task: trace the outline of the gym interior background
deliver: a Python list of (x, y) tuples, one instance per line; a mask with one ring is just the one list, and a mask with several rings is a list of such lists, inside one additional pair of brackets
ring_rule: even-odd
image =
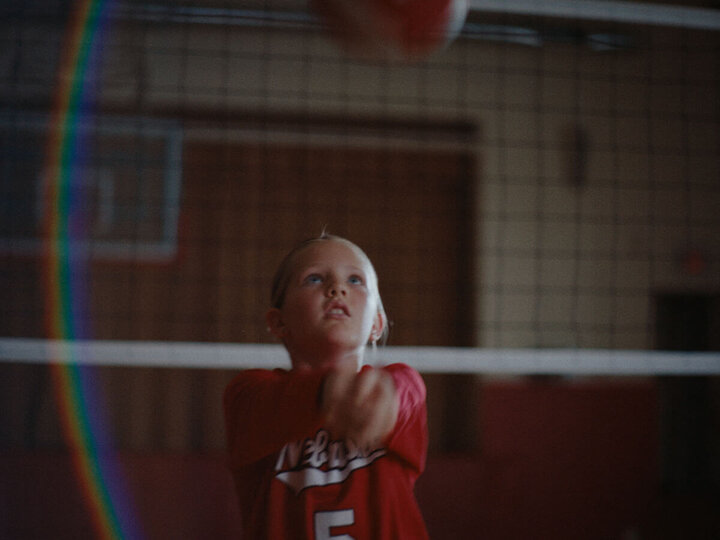
[[(158, 4), (135, 0), (105, 2), (84, 72), (63, 63), (79, 31), (72, 25), (82, 4), (56, 0), (1, 7), (0, 28), (0, 337), (6, 352), (16, 340), (48, 340), (53, 285), (48, 283), (47, 165), (63, 87), (82, 80), (83, 102), (71, 124), (82, 144), (72, 161), (83, 192), (82, 258), (74, 279), (84, 292), (75, 316), (84, 338), (101, 343), (272, 344), (263, 323), (273, 269), (290, 246), (325, 229), (361, 244), (375, 263), (392, 328), (384, 354), (403, 347), (437, 347), (436, 367), (426, 372), (432, 445), (427, 470), (416, 489), (432, 538), (704, 538), (720, 532), (720, 396), (717, 361), (714, 373), (617, 375), (611, 368), (584, 376), (557, 368), (533, 374), (482, 368), (470, 373), (452, 373), (453, 350), (466, 347), (488, 352), (574, 351), (580, 365), (595, 351), (706, 352), (720, 351), (720, 18), (717, 2), (588, 2), (592, 12), (533, 9), (533, 2), (519, 2), (524, 9), (503, 9), (502, 2), (473, 2), (463, 32), (451, 45), (417, 61), (347, 57), (303, 0), (175, 0)], [(237, 538), (239, 522), (229, 476), (223, 466), (222, 391), (235, 369), (212, 366), (213, 349), (202, 349), (210, 366), (134, 365), (86, 366), (106, 421), (107, 437), (125, 484), (133, 521), (146, 538)], [(47, 358), (22, 359), (5, 352), (0, 367), (1, 537), (6, 538), (88, 538), (92, 519), (62, 428), (60, 407)]]

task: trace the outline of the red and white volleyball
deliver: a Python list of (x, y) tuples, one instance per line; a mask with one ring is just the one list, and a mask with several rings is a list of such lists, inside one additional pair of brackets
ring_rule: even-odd
[(463, 27), (469, 8), (469, 0), (313, 0), (313, 7), (333, 36), (349, 54), (364, 58), (419, 59), (447, 45), (455, 39)]

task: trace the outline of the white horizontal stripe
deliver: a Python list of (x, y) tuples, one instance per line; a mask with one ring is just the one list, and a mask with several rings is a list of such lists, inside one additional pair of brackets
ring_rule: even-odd
[[(504, 349), (429, 347), (385, 347), (378, 350), (378, 358), (385, 364), (400, 362), (408, 364), (425, 373), (599, 375), (720, 375), (720, 353), (579, 349)], [(73, 342), (37, 339), (0, 338), (0, 362), (41, 363), (76, 363), (81, 365), (134, 366), (158, 367), (232, 369), (289, 367), (289, 361), (284, 348), (278, 345), (213, 343), (121, 341), (81, 341)]]
[[(720, 10), (706, 8), (612, 0), (469, 0), (470, 11), (481, 13), (488, 12), (546, 16), (550, 17), (610, 21), (621, 23), (655, 25), (714, 30), (720, 29)], [(304, 4), (296, 6), (296, 11), (195, 7), (152, 5), (139, 5), (121, 2), (115, 11), (115, 15), (153, 22), (171, 22), (229, 26), (292, 28), (311, 28), (320, 26), (317, 18), (306, 11)]]
[(276, 478), (292, 488), (296, 494), (309, 487), (324, 486), (342, 483), (353, 471), (366, 467), (387, 453), (383, 448), (375, 451), (368, 456), (359, 457), (350, 461), (341, 469), (333, 469), (325, 470), (309, 467), (298, 470), (285, 471), (276, 475)]
[(655, 25), (713, 30), (720, 30), (720, 10), (691, 7), (632, 2), (628, 1), (574, 0), (470, 0), (471, 11), (509, 13), (589, 20), (613, 21), (623, 23)]

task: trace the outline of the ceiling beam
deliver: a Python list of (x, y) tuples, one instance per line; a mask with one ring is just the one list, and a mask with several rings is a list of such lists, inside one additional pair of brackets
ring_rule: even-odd
[(630, 24), (639, 24), (655, 26), (666, 26), (710, 30), (720, 30), (720, 10), (692, 7), (614, 0), (470, 0), (470, 11), (481, 13), (485, 12), (504, 13), (578, 19), (583, 20), (599, 20)]

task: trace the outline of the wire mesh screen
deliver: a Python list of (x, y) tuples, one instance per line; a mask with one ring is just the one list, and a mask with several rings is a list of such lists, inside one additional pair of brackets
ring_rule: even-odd
[(417, 62), (349, 59), (304, 5), (155, 5), (127, 2), (108, 4), (105, 22), (92, 43), (93, 56), (82, 74), (62, 63), (59, 53), (73, 11), (62, 4), (7, 9), (3, 42), (3, 179), (2, 244), (5, 282), (13, 300), (5, 303), (4, 335), (43, 337), (43, 293), (32, 293), (43, 255), (48, 196), (42, 180), (60, 83), (84, 75), (84, 107), (77, 112), (78, 147), (70, 164), (82, 178), (89, 297), (86, 309), (94, 338), (257, 342), (268, 339), (256, 326), (267, 298), (267, 277), (285, 249), (323, 229), (356, 238), (379, 265), (382, 287), (398, 330), (391, 344), (650, 349), (657, 347), (658, 295), (674, 293), (708, 296), (710, 324), (717, 325), (719, 185), (718, 134), (718, 33), (713, 30), (546, 17), (542, 15), (471, 12), (464, 34), (449, 47)]

